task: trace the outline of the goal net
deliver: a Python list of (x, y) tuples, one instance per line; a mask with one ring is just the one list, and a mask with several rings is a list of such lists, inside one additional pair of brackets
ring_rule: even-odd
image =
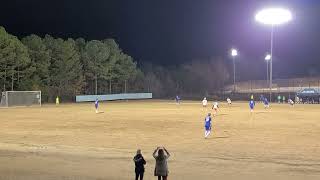
[(34, 106), (36, 105), (41, 106), (41, 91), (4, 91), (6, 92), (2, 92), (1, 99), (1, 106), (7, 107), (20, 106)]

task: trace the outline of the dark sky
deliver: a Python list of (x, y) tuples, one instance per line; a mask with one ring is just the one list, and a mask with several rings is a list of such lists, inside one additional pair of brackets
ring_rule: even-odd
[[(274, 52), (274, 73), (276, 77), (285, 77), (304, 76), (320, 73), (320, 0), (280, 0), (276, 1), (260, 0), (99, 0), (10, 0), (2, 2), (0, 8), (0, 25), (5, 27), (7, 31), (20, 37), (34, 33), (42, 36), (48, 34), (58, 37), (70, 37), (74, 38), (83, 37), (89, 40), (96, 39), (115, 38), (123, 50), (139, 62), (146, 61), (164, 65), (177, 65), (195, 59), (202, 59), (212, 57), (222, 57), (226, 61), (231, 61), (228, 50), (233, 47), (237, 48), (239, 52), (237, 67), (241, 79), (257, 79), (265, 77), (266, 69), (263, 55), (270, 50), (270, 27), (255, 22), (254, 17), (256, 11), (264, 7), (273, 6), (280, 6), (289, 8), (293, 13), (293, 22), (277, 27), (275, 31)], [(249, 71), (253, 71), (256, 77), (250, 77)]]

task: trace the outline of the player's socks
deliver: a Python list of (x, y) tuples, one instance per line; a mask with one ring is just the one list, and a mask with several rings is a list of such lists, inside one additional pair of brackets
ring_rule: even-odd
[(205, 131), (205, 138), (207, 138), (209, 136), (210, 132), (211, 131)]

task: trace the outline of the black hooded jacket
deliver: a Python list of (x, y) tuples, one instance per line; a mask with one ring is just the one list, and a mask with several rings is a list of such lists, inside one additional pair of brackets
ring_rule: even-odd
[(135, 172), (139, 173), (140, 172), (144, 172), (144, 166), (146, 163), (146, 162), (141, 154), (137, 154), (133, 159), (133, 160), (135, 163)]

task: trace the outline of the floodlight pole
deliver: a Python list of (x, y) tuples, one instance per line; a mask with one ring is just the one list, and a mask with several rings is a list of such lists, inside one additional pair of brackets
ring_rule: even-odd
[(269, 83), (269, 60), (266, 60), (267, 68), (267, 74), (266, 78), (267, 82), (267, 87)]
[(235, 56), (231, 56), (233, 57), (233, 73), (234, 71), (233, 75), (234, 75), (233, 79), (234, 89), (234, 93), (236, 91), (236, 87), (235, 80), (236, 82), (235, 73), (236, 73), (235, 70)]
[(270, 95), (269, 99), (271, 103), (272, 101), (272, 78), (273, 70), (272, 66), (273, 56), (273, 39), (274, 29), (274, 25), (272, 25), (271, 30), (271, 50), (270, 54), (271, 52), (270, 57), (271, 55), (270, 60), (270, 78), (269, 83)]
[(291, 12), (288, 10), (280, 8), (269, 8), (267, 9), (261, 10), (261, 11), (257, 13), (255, 17), (257, 21), (258, 21), (264, 24), (272, 25), (271, 30), (271, 46), (270, 65), (270, 76), (269, 83), (270, 103), (272, 100), (272, 83), (273, 77), (272, 79), (273, 71), (273, 64), (272, 66), (273, 60), (273, 46), (274, 26), (282, 24), (291, 20), (292, 18)]

